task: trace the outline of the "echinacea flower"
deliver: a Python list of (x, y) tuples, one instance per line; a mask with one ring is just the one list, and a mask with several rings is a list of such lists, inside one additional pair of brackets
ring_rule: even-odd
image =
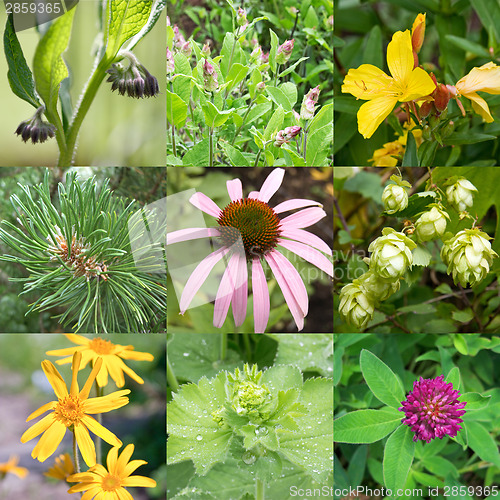
[(350, 69), (344, 80), (341, 92), (353, 94), (357, 99), (368, 100), (360, 108), (357, 114), (358, 122), (358, 129), (364, 138), (370, 138), (378, 127), (394, 108), (397, 102), (406, 102), (418, 100), (432, 93), (436, 87), (430, 76), (423, 69), (418, 67), (414, 68), (414, 60), (410, 30), (404, 32), (398, 31), (394, 35), (387, 49), (387, 63), (392, 77), (387, 75), (384, 71), (370, 64), (364, 64), (356, 69)]
[[(472, 101), (472, 109), (481, 116), (486, 122), (490, 123), (494, 121), (489, 109), (488, 105), (484, 99), (477, 94), (478, 90), (484, 92), (491, 94), (500, 94), (500, 67), (493, 62), (489, 62), (480, 67), (475, 67), (464, 77), (459, 80), (455, 86), (447, 86), (452, 96), (456, 98), (462, 96)], [(461, 102), (457, 98), (457, 103)], [(462, 111), (464, 116), (466, 112)]]
[(27, 430), (21, 437), (21, 442), (25, 443), (42, 434), (32, 452), (31, 456), (42, 462), (54, 453), (68, 429), (74, 432), (78, 447), (86, 464), (90, 467), (96, 464), (96, 454), (94, 444), (89, 434), (89, 430), (113, 446), (121, 446), (122, 442), (111, 432), (89, 415), (107, 412), (125, 406), (129, 400), (125, 395), (131, 392), (127, 390), (120, 390), (102, 397), (88, 398), (93, 383), (102, 365), (102, 359), (97, 361), (82, 390), (79, 390), (77, 375), (81, 364), (82, 354), (77, 351), (72, 358), (72, 380), (69, 393), (63, 379), (53, 364), (47, 360), (42, 361), (42, 368), (58, 399), (44, 405), (27, 417), (27, 422), (50, 410), (51, 412)]
[[(236, 326), (240, 326), (245, 318), (247, 310), (249, 264), (251, 268), (251, 280), (253, 291), (254, 328), (256, 333), (263, 333), (267, 326), (270, 310), (269, 293), (262, 262), (267, 262), (284, 296), (298, 329), (302, 331), (308, 310), (308, 297), (303, 280), (292, 264), (276, 247), (282, 247), (305, 259), (329, 275), (333, 277), (333, 265), (323, 254), (331, 255), (332, 251), (321, 239), (303, 229), (315, 223), (327, 215), (319, 202), (303, 199), (293, 199), (285, 201), (272, 208), (268, 203), (281, 185), (285, 171), (276, 167), (266, 179), (259, 192), (252, 192), (247, 198), (243, 197), (242, 184), (238, 178), (227, 182), (227, 189), (231, 202), (222, 210), (210, 198), (200, 192), (194, 194), (189, 200), (192, 205), (217, 219), (218, 228), (191, 228), (167, 233), (167, 245), (200, 238), (213, 237), (220, 242), (219, 248), (200, 262), (190, 276), (183, 290), (179, 303), (181, 314), (185, 312), (196, 294), (216, 264), (224, 257), (229, 258), (216, 295), (213, 323), (218, 329), (224, 322), (231, 303)], [(301, 208), (305, 208), (282, 219), (277, 214)]]
[(144, 476), (131, 475), (138, 467), (148, 463), (143, 460), (137, 460), (129, 461), (134, 451), (134, 444), (128, 444), (118, 457), (118, 447), (114, 447), (108, 452), (107, 459), (107, 470), (102, 464), (97, 464), (85, 472), (74, 474), (67, 479), (68, 482), (78, 482), (68, 490), (69, 494), (85, 491), (81, 500), (90, 500), (94, 498), (110, 500), (134, 500), (125, 487), (155, 487), (157, 482), (152, 479)]
[(55, 458), (53, 466), (43, 473), (46, 477), (50, 477), (62, 481), (66, 481), (69, 476), (75, 473), (74, 464), (72, 459), (68, 453), (64, 453), (66, 454), (61, 454)]
[(99, 387), (105, 387), (108, 382), (108, 373), (120, 389), (125, 384), (124, 373), (128, 374), (136, 383), (143, 384), (145, 381), (122, 361), (127, 360), (153, 361), (154, 357), (151, 353), (135, 351), (132, 345), (126, 346), (110, 342), (99, 337), (95, 337), (91, 339), (75, 334), (65, 334), (66, 337), (78, 346), (62, 349), (47, 351), (46, 354), (52, 356), (64, 356), (68, 355), (68, 357), (56, 361), (57, 364), (63, 364), (71, 362), (73, 356), (76, 352), (80, 352), (82, 356), (82, 360), (80, 369), (84, 369), (91, 360), (94, 367), (100, 357), (102, 360), (102, 366), (97, 375), (96, 380)]
[(7, 473), (11, 473), (16, 475), (20, 478), (24, 478), (28, 473), (28, 469), (16, 465), (19, 463), (19, 457), (15, 456), (11, 456), (8, 461), (4, 463), (0, 463), (0, 479), (2, 479)]
[(453, 385), (444, 381), (445, 376), (441, 375), (433, 379), (422, 379), (414, 382), (413, 389), (408, 395), (399, 410), (405, 413), (402, 423), (409, 426), (414, 433), (413, 441), (423, 440), (427, 443), (436, 438), (442, 439), (446, 434), (454, 438), (461, 429), (460, 425), (463, 421), (460, 417), (467, 413), (463, 409), (467, 403), (457, 400), (461, 393), (457, 390), (453, 390)]

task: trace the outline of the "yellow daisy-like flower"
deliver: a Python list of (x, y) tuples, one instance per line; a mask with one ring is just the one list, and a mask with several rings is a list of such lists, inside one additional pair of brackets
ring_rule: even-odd
[(374, 166), (379, 167), (393, 167), (397, 166), (398, 161), (400, 157), (404, 154), (405, 149), (403, 145), (398, 140), (383, 144), (382, 148), (375, 150), (372, 158), (368, 161), (373, 163)]
[(134, 450), (134, 444), (129, 444), (124, 449), (122, 453), (118, 457), (118, 447), (113, 447), (109, 452), (107, 456), (107, 469), (103, 466), (99, 464), (92, 467), (86, 472), (78, 473), (73, 475), (68, 478), (68, 482), (79, 482), (68, 490), (68, 493), (72, 493), (85, 491), (81, 500), (90, 500), (94, 498), (105, 500), (134, 500), (125, 487), (155, 487), (156, 483), (154, 480), (143, 476), (130, 476), (138, 467), (147, 463), (142, 460), (134, 460), (129, 462)]
[(27, 430), (21, 437), (21, 442), (25, 443), (42, 434), (38, 442), (33, 449), (31, 456), (42, 462), (54, 453), (68, 429), (74, 432), (78, 447), (86, 464), (90, 467), (96, 464), (96, 454), (94, 444), (89, 434), (89, 430), (113, 446), (121, 446), (122, 442), (110, 431), (97, 422), (91, 415), (110, 411), (125, 406), (129, 401), (125, 395), (130, 393), (129, 389), (117, 391), (102, 397), (88, 398), (93, 383), (102, 365), (102, 360), (98, 359), (82, 390), (79, 390), (77, 376), (81, 363), (82, 355), (78, 352), (73, 355), (72, 370), (72, 380), (69, 393), (63, 379), (53, 364), (47, 360), (42, 361), (42, 368), (56, 395), (58, 400), (47, 403), (34, 412), (27, 418), (27, 422), (50, 410), (51, 412)]
[(394, 108), (397, 102), (406, 102), (418, 100), (432, 93), (436, 87), (430, 76), (421, 68), (414, 68), (414, 60), (410, 30), (396, 32), (387, 47), (387, 63), (392, 77), (373, 65), (365, 64), (356, 69), (350, 69), (344, 80), (341, 92), (353, 94), (357, 99), (368, 100), (360, 108), (357, 115), (358, 121), (358, 129), (364, 138), (370, 138), (378, 127)]
[(45, 472), (43, 474), (48, 477), (52, 477), (52, 478), (65, 481), (71, 475), (75, 473), (74, 465), (72, 459), (68, 453), (63, 454), (55, 458), (54, 465)]
[(73, 353), (78, 352), (82, 353), (82, 365), (80, 369), (84, 369), (91, 360), (94, 366), (97, 359), (101, 358), (104, 363), (96, 378), (99, 387), (105, 387), (108, 382), (108, 373), (119, 388), (125, 385), (124, 372), (141, 385), (145, 381), (124, 363), (122, 359), (129, 360), (154, 361), (154, 356), (150, 353), (134, 351), (134, 347), (131, 345), (124, 346), (119, 344), (114, 344), (107, 340), (97, 337), (89, 339), (80, 335), (72, 334), (64, 334), (67, 338), (79, 346), (70, 348), (48, 351), (45, 353), (48, 355), (61, 356), (70, 355), (66, 358), (55, 361), (58, 364), (70, 363)]
[(474, 111), (480, 115), (486, 122), (490, 123), (494, 121), (489, 109), (488, 105), (484, 99), (477, 94), (479, 90), (491, 94), (500, 94), (500, 67), (492, 62), (489, 62), (480, 67), (475, 67), (464, 77), (459, 80), (455, 86), (447, 86), (454, 97), (461, 96), (471, 100)]
[(21, 478), (24, 478), (28, 474), (28, 470), (26, 468), (17, 466), (19, 461), (19, 457), (15, 456), (11, 456), (8, 461), (4, 463), (0, 463), (0, 479), (4, 477), (7, 473), (11, 473), (16, 475)]

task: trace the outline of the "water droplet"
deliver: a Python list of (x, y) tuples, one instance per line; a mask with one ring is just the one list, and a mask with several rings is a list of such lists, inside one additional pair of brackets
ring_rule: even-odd
[(250, 451), (245, 451), (247, 452), (243, 453), (242, 458), (243, 462), (248, 465), (252, 465), (257, 459), (256, 455)]
[(201, 435), (197, 435), (196, 438), (197, 441), (199, 441), (203, 440), (203, 436)]
[(189, 353), (185, 353), (187, 352), (183, 353), (184, 358), (185, 357), (187, 357), (191, 354)]
[(265, 427), (259, 427), (255, 430), (255, 434), (258, 436), (264, 436), (268, 434), (268, 429)]

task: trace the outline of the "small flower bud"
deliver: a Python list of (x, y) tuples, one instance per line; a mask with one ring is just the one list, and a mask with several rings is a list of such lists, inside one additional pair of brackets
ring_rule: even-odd
[(430, 210), (425, 212), (419, 217), (415, 223), (415, 233), (419, 241), (424, 242), (433, 240), (442, 236), (445, 232), (449, 216), (442, 206), (438, 205), (434, 205)]
[(292, 53), (294, 45), (294, 39), (290, 40), (288, 40), (278, 47), (276, 55), (276, 62), (279, 64), (284, 64), (288, 62)]
[(41, 106), (35, 113), (35, 115), (30, 120), (22, 121), (14, 133), (20, 136), (25, 143), (30, 139), (33, 144), (46, 142), (45, 141), (49, 138), (55, 137), (56, 127), (42, 119), (42, 116), (45, 110), (45, 106)]
[(370, 296), (362, 284), (354, 280), (354, 282), (343, 287), (340, 293), (340, 297), (339, 312), (346, 322), (357, 327), (358, 329), (363, 330), (367, 324), (373, 317), (375, 305)]
[(332, 15), (327, 18), (326, 18), (325, 22), (327, 30), (329, 31), (333, 31), (334, 27), (334, 18), (333, 13)]
[(264, 82), (260, 82), (256, 84), (256, 92), (261, 93), (264, 91), (266, 86)]
[(291, 139), (295, 137), (299, 134), (301, 130), (301, 126), (291, 126), (293, 127), (288, 127), (283, 130), (280, 130), (277, 134), (274, 144), (277, 147), (281, 147), (284, 143), (288, 143)]
[(167, 46), (166, 53), (166, 70), (167, 74), (169, 74), (174, 73), (175, 67), (175, 63), (173, 54), (169, 49)]
[(210, 56), (211, 52), (210, 46), (210, 42), (207, 41), (204, 45), (201, 52), (202, 57), (207, 58)]
[(261, 46), (257, 44), (253, 49), (250, 55), (251, 60), (255, 62), (256, 62), (260, 60), (262, 56), (262, 50)]
[(268, 63), (269, 61), (269, 52), (266, 53), (262, 52), (261, 57), (261, 63), (264, 64)]
[(204, 86), (206, 91), (216, 91), (219, 85), (218, 82), (218, 76), (216, 71), (213, 65), (206, 58), (203, 66), (203, 70)]
[(434, 99), (434, 105), (438, 112), (442, 112), (447, 108), (450, 97), (450, 92), (446, 85), (442, 84), (438, 84), (436, 89), (432, 95)]
[(306, 120), (310, 119), (314, 117), (315, 110), (315, 106), (318, 100), (320, 91), (318, 86), (312, 89), (304, 96), (303, 101), (301, 106), (300, 117), (301, 119)]
[(456, 208), (460, 213), (473, 205), (473, 195), (478, 189), (469, 181), (463, 177), (460, 177), (454, 184), (449, 186), (446, 190), (446, 194), (448, 202)]
[(237, 22), (238, 26), (242, 27), (246, 27), (248, 24), (247, 15), (246, 10), (240, 7), (239, 9), (238, 7), (237, 18)]
[(185, 57), (190, 58), (190, 57), (192, 53), (192, 49), (191, 45), (189, 41), (185, 41), (180, 47), (180, 53), (182, 53)]
[(491, 237), (477, 228), (462, 230), (453, 237), (445, 242), (441, 250), (441, 257), (443, 261), (447, 266), (447, 273), (453, 275), (454, 284), (460, 283), (465, 288), (468, 283), (473, 286), (483, 280), (488, 273), (494, 257), (498, 257), (498, 254), (492, 250), (490, 242)]
[(412, 29), (412, 47), (414, 52), (418, 53), (422, 46), (424, 39), (425, 35), (426, 17), (426, 13), (422, 14), (418, 14), (413, 24)]

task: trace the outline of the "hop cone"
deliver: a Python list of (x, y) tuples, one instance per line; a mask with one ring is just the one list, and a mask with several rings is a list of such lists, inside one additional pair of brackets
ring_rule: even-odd
[(358, 280), (354, 280), (353, 282), (343, 287), (340, 293), (340, 299), (339, 312), (348, 324), (356, 326), (360, 330), (364, 329), (367, 323), (372, 319), (374, 311), (375, 304), (372, 297)]
[(415, 223), (415, 230), (418, 240), (422, 242), (432, 240), (443, 236), (446, 229), (447, 223), (446, 219), (450, 217), (442, 207), (434, 206), (428, 211), (423, 213)]
[(492, 238), (477, 228), (462, 230), (453, 237), (445, 242), (441, 250), (441, 258), (446, 265), (448, 274), (452, 273), (453, 277), (454, 283), (460, 282), (463, 287), (466, 287), (468, 282), (472, 286), (484, 279), (490, 268), (494, 257), (499, 255), (491, 249), (490, 239)]
[(463, 211), (472, 206), (473, 204), (473, 195), (478, 189), (469, 181), (461, 176), (454, 184), (450, 186), (446, 189), (446, 194), (448, 202), (457, 208), (458, 211)]
[(382, 196), (382, 201), (384, 205), (385, 211), (389, 214), (393, 214), (400, 211), (405, 209), (408, 205), (409, 198), (406, 189), (402, 186), (394, 184), (389, 184), (384, 190)]
[(409, 426), (414, 433), (413, 441), (423, 440), (428, 443), (433, 439), (438, 438), (442, 439), (446, 434), (454, 438), (461, 429), (461, 417), (467, 412), (463, 409), (467, 403), (458, 401), (461, 392), (453, 389), (453, 384), (444, 382), (444, 375), (440, 376), (434, 379), (422, 379), (414, 382), (413, 389), (398, 410), (406, 413), (402, 423)]

